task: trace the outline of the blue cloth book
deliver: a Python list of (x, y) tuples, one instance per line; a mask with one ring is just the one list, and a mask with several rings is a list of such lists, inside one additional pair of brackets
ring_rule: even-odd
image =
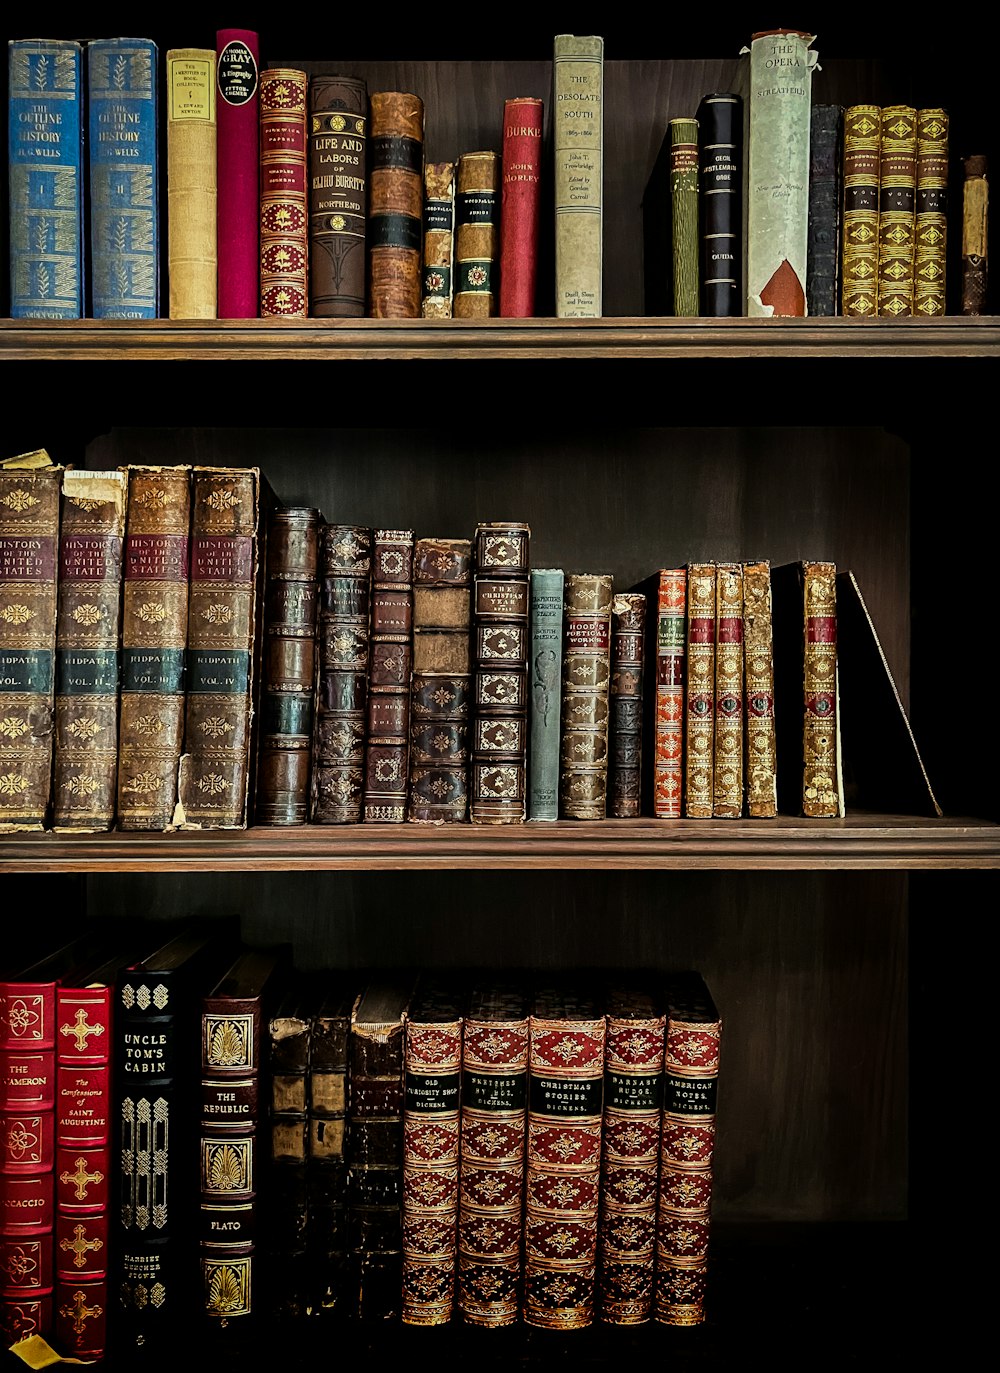
[(91, 41), (87, 46), (88, 80), (88, 152), (90, 187), (90, 272), (93, 318), (140, 319), (157, 318), (159, 310), (158, 178), (157, 171), (157, 88), (158, 52), (156, 44), (145, 38), (114, 38)]
[(559, 569), (532, 569), (530, 573), (530, 614), (531, 618), (529, 792), (528, 819), (533, 820), (558, 820), (559, 768), (563, 618), (564, 572)]
[(83, 159), (81, 105), (82, 48), (79, 43), (67, 40), (23, 39), (9, 41), (9, 190), (11, 318), (74, 319), (83, 315)]

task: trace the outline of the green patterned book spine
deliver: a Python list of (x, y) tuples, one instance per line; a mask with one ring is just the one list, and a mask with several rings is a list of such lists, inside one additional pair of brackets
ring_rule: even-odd
[(673, 309), (674, 316), (697, 316), (699, 312), (699, 235), (698, 195), (699, 189), (698, 122), (691, 118), (676, 118), (669, 122), (670, 144), (670, 177), (672, 216)]

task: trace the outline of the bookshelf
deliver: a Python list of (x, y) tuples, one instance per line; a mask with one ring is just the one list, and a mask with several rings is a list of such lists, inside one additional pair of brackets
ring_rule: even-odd
[[(3, 913), (26, 910), (68, 927), (83, 916), (239, 914), (248, 941), (292, 940), (302, 966), (424, 965), (701, 967), (725, 1017), (714, 1213), (717, 1236), (706, 1327), (696, 1331), (592, 1329), (571, 1340), (518, 1329), (485, 1341), (466, 1330), (364, 1332), (370, 1354), (408, 1360), (429, 1349), (491, 1365), (665, 1357), (680, 1369), (721, 1369), (752, 1341), (875, 1351), (918, 1315), (908, 1285), (919, 1235), (932, 1234), (920, 1073), (936, 1052), (924, 1012), (941, 957), (977, 957), (976, 917), (997, 907), (1000, 837), (994, 732), (970, 722), (990, 688), (979, 656), (999, 486), (982, 419), (994, 410), (1000, 315), (927, 321), (681, 320), (643, 315), (641, 195), (669, 117), (693, 112), (701, 93), (730, 83), (744, 32), (706, 38), (695, 19), (679, 19), (670, 46), (605, 15), (584, 31), (607, 34), (609, 111), (606, 317), (600, 320), (452, 321), (0, 322), (0, 374), (9, 398), (7, 453), (45, 445), (56, 459), (100, 469), (128, 462), (258, 463), (282, 499), (319, 505), (330, 518), (469, 537), (478, 519), (527, 518), (534, 564), (612, 573), (626, 587), (669, 559), (826, 556), (858, 573), (945, 817), (849, 807), (845, 821), (567, 822), (518, 828), (312, 827), (220, 833), (0, 836)], [(537, 15), (524, 35), (497, 26), (476, 63), (460, 28), (432, 44), (418, 23), (400, 30), (397, 62), (362, 60), (382, 42), (359, 18), (335, 34), (255, 15), (267, 62), (345, 53), (342, 71), (425, 95), (430, 157), (492, 144), (504, 96), (546, 91), (553, 24)], [(952, 109), (953, 144), (997, 152), (985, 100), (912, 38), (840, 22), (820, 26), (815, 100), (926, 100)], [(154, 35), (162, 48), (212, 42), (215, 27), (177, 12)], [(133, 15), (107, 12), (93, 32), (131, 32)], [(876, 1287), (871, 1313), (845, 1321), (845, 1303)]]

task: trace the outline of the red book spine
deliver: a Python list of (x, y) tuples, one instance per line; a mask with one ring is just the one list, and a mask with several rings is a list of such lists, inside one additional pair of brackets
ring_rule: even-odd
[(260, 316), (308, 316), (309, 257), (308, 243), (307, 120), (308, 76), (295, 68), (264, 71), (261, 77), (260, 106)]
[(218, 319), (258, 317), (259, 281), (259, 39), (256, 33), (240, 29), (222, 29), (217, 32), (217, 205)]
[(500, 317), (534, 317), (540, 210), (541, 164), (543, 101), (535, 98), (518, 98), (505, 101), (503, 126), (502, 163)]

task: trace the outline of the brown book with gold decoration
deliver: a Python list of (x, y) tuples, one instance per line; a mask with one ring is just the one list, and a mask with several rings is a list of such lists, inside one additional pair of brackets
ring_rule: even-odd
[(879, 317), (900, 318), (912, 315), (914, 295), (914, 252), (917, 138), (915, 109), (905, 105), (893, 105), (882, 108), (881, 117), (879, 219), (878, 312)]
[(422, 268), (424, 121), (424, 105), (419, 96), (405, 92), (374, 92), (371, 96), (371, 138), (369, 150), (368, 267), (370, 316), (381, 319), (419, 318), (421, 313)]
[(935, 318), (945, 315), (946, 304), (948, 146), (949, 120), (947, 112), (939, 107), (917, 110), (916, 193), (915, 210), (914, 289), (914, 315), (923, 318)]
[(774, 707), (774, 669), (771, 583), (769, 561), (743, 563), (744, 602), (743, 609), (745, 728), (745, 787), (748, 815), (759, 818), (773, 817), (777, 815)]
[(720, 818), (738, 818), (743, 814), (743, 738), (744, 724), (743, 683), (744, 667), (743, 622), (744, 597), (742, 564), (738, 563), (719, 563), (716, 568), (715, 638), (716, 642), (713, 796), (713, 816)]
[(687, 674), (685, 690), (685, 816), (692, 818), (710, 818), (713, 814), (715, 683), (716, 572), (714, 563), (689, 563), (687, 569)]
[(309, 79), (309, 116), (308, 155), (310, 279), (309, 314), (318, 317), (362, 317), (365, 312), (366, 274), (366, 228), (369, 159), (368, 144), (369, 111), (367, 86), (363, 79), (319, 72)]
[(188, 618), (190, 520), (190, 467), (151, 467), (135, 465), (128, 468), (129, 481), (123, 583), (121, 687), (117, 811), (118, 830), (165, 830), (173, 827), (177, 794), (177, 776), (184, 730), (185, 670)]
[(259, 636), (258, 535), (261, 504), (259, 469), (194, 468), (192, 480), (192, 530), (188, 630), (185, 741), (179, 769), (179, 825), (202, 828), (241, 828), (246, 826), (256, 649)]
[(493, 317), (497, 312), (500, 245), (500, 190), (501, 158), (494, 151), (479, 151), (463, 154), (458, 161), (456, 181), (454, 318)]
[(409, 736), (411, 683), (413, 656), (413, 530), (374, 530), (373, 573), (363, 804), (364, 822), (401, 823), (406, 819), (409, 778)]
[(976, 154), (963, 158), (962, 280), (961, 313), (968, 316), (982, 315), (986, 310), (988, 275), (989, 185), (987, 175), (988, 163), (985, 155)]
[(424, 169), (424, 208), (423, 271), (421, 313), (423, 318), (451, 318), (453, 308), (454, 276), (455, 179), (455, 162), (426, 162)]
[(610, 637), (613, 578), (606, 574), (567, 574), (564, 585), (564, 631), (560, 758), (560, 814), (573, 819), (604, 819), (606, 812), (609, 728)]
[(875, 105), (859, 104), (845, 108), (843, 139), (843, 184), (844, 190), (842, 232), (841, 315), (867, 319), (878, 314), (879, 202), (881, 131), (881, 109)]
[(55, 740), (52, 825), (59, 830), (108, 831), (114, 822), (118, 757), (119, 657), (122, 557), (128, 483), (125, 471), (95, 472), (69, 470), (63, 476), (56, 655)]
[(471, 683), (470, 666), (470, 620), (472, 545), (469, 539), (417, 539), (413, 565), (414, 595), (413, 667), (410, 720), (410, 788), (408, 818), (412, 821), (438, 823), (466, 820), (468, 797), (467, 778)]

